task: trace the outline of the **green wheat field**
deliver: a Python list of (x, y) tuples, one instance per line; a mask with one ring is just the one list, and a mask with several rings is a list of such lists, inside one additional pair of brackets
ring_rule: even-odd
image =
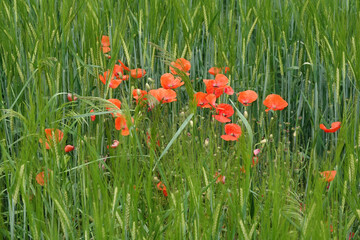
[[(39, 0), (1, 0), (0, 5), (0, 239), (301, 239), (360, 239), (360, 27), (360, 2), (348, 0), (150, 0), (102, 0), (51, 1)], [(250, 100), (242, 94), (248, 90), (256, 98)], [(210, 68), (219, 72), (216, 76), (209, 73)]]

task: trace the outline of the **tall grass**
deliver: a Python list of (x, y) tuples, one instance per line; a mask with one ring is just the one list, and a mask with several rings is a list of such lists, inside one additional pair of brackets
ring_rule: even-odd
[[(159, 1), (101, 1), (87, 0), (74, 1), (2, 0), (0, 4), (0, 153), (0, 236), (5, 239), (237, 239), (347, 239), (352, 232), (355, 239), (360, 237), (359, 167), (360, 131), (360, 62), (360, 30), (356, 24), (360, 17), (360, 2), (347, 0), (243, 1), (228, 0), (224, 1)], [(230, 84), (236, 92), (252, 89), (259, 94), (259, 99), (246, 109), (248, 117), (244, 117), (245, 108), (237, 102), (235, 96), (221, 98), (222, 103), (232, 101), (237, 110), (232, 120), (241, 124), (244, 134), (237, 143), (222, 141), (223, 125), (213, 121), (209, 111), (194, 108), (189, 102), (189, 91), (206, 91), (202, 79), (211, 78), (207, 72), (211, 66), (230, 66)], [(136, 106), (131, 94), (132, 88), (160, 87), (160, 75), (168, 71), (168, 60), (184, 57), (191, 61), (190, 88), (178, 90), (178, 101), (155, 109), (149, 112)], [(98, 76), (115, 64), (119, 58), (132, 68), (144, 68), (147, 72), (146, 78), (124, 82), (114, 91), (99, 82)], [(128, 117), (133, 116), (135, 122), (129, 137), (123, 137), (114, 127), (113, 119), (104, 112), (104, 99), (119, 98)], [(46, 127), (64, 130), (65, 137), (57, 148), (46, 150), (39, 143)], [(280, 94), (289, 104), (284, 111), (266, 114), (262, 102), (269, 93)], [(319, 129), (319, 123), (343, 122), (341, 129), (336, 134), (326, 134)], [(107, 59), (100, 50), (101, 35), (111, 36), (111, 59)], [(43, 187), (35, 182), (36, 173), (52, 169), (50, 181)], [(337, 169), (336, 179), (327, 186), (318, 172)], [(261, 147), (259, 164), (251, 168), (252, 150)], [(165, 197), (155, 186), (161, 180), (167, 187), (169, 196)], [(225, 184), (216, 184), (215, 171), (227, 177)], [(63, 150), (65, 143), (75, 145), (75, 152), (65, 154)], [(79, 101), (67, 102), (67, 92), (77, 94)], [(117, 149), (106, 149), (115, 138), (121, 142)], [(90, 108), (98, 114), (95, 122), (90, 122)], [(152, 139), (148, 148), (146, 131)], [(246, 174), (239, 169), (244, 166)]]

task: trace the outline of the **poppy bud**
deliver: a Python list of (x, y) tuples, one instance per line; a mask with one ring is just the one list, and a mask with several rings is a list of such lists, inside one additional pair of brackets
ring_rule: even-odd
[(150, 82), (155, 82), (155, 80), (149, 77), (147, 80)]
[(272, 139), (273, 138), (273, 134), (270, 134), (269, 138)]
[(244, 111), (244, 116), (247, 120), (248, 118), (248, 112), (246, 111)]
[(296, 130), (293, 134), (294, 137), (296, 137)]
[(149, 91), (151, 89), (149, 84), (147, 82), (145, 86), (146, 91)]
[(134, 86), (131, 86), (131, 94), (135, 88)]
[(264, 139), (259, 142), (261, 143), (266, 143), (267, 141), (267, 139)]
[(141, 90), (139, 89), (137, 89), (137, 95), (140, 96), (141, 94)]
[(205, 139), (204, 145), (207, 147), (209, 143), (209, 138)]
[(192, 120), (189, 122), (191, 127), (193, 127), (193, 121)]
[(180, 112), (179, 116), (180, 114), (180, 117), (184, 117), (185, 115), (185, 113), (184, 112)]

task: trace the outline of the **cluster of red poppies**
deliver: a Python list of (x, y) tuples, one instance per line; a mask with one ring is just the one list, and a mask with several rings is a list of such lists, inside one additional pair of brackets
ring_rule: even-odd
[[(198, 107), (209, 109), (215, 109), (216, 113), (213, 117), (221, 123), (227, 123), (225, 126), (225, 134), (220, 137), (226, 141), (237, 141), (243, 132), (238, 124), (232, 123), (230, 117), (234, 114), (234, 110), (231, 105), (224, 103), (216, 103), (219, 98), (224, 94), (233, 95), (234, 91), (229, 84), (229, 79), (225, 74), (230, 71), (230, 67), (211, 67), (208, 73), (216, 77), (213, 79), (204, 79), (203, 81), (206, 87), (206, 92), (198, 92), (194, 94), (194, 100)], [(160, 79), (161, 84), (161, 88), (146, 91), (141, 89), (133, 89), (132, 94), (137, 104), (148, 106), (150, 111), (158, 104), (162, 104), (177, 101), (175, 89), (185, 85), (181, 78), (184, 74), (188, 75), (191, 68), (190, 62), (184, 58), (180, 58), (170, 64), (170, 73), (163, 74)], [(123, 81), (127, 81), (130, 77), (136, 79), (146, 76), (146, 70), (139, 68), (131, 69), (125, 65), (122, 61), (118, 60), (119, 64), (115, 64), (112, 70), (108, 69), (103, 74), (99, 76), (100, 81), (105, 85), (113, 89), (117, 88)], [(121, 130), (122, 136), (128, 136), (130, 133), (126, 116), (121, 113), (121, 101), (117, 99), (108, 99), (108, 104), (106, 108), (115, 119), (115, 130)], [(289, 105), (281, 96), (274, 94), (269, 94), (262, 103), (267, 107), (266, 112), (273, 110), (273, 111), (282, 110)], [(45, 129), (46, 139), (45, 143), (46, 149), (50, 149), (54, 143), (59, 143), (63, 137), (62, 131), (57, 129)], [(237, 93), (237, 100), (246, 107), (251, 105), (258, 97), (257, 93), (251, 90), (248, 90)], [(101, 43), (101, 49), (108, 58), (112, 57), (107, 54), (111, 51), (109, 36), (102, 36)], [(340, 127), (340, 122), (334, 122), (329, 130), (321, 123), (320, 128), (326, 132), (336, 132)], [(44, 185), (44, 172), (40, 172), (36, 178), (40, 185)], [(332, 180), (336, 173), (324, 172), (321, 174), (328, 180)], [(163, 191), (167, 197), (166, 187), (161, 183), (157, 188)], [(69, 93), (68, 98), (69, 101), (76, 101), (77, 97)], [(75, 148), (68, 144), (65, 148), (65, 152), (70, 152)], [(225, 176), (220, 175), (216, 175), (219, 181), (225, 182)], [(115, 148), (119, 145), (119, 141), (115, 140), (110, 147)], [(97, 115), (92, 115), (90, 120), (95, 121)], [(43, 143), (42, 138), (39, 143)], [(94, 110), (89, 111), (94, 113)]]

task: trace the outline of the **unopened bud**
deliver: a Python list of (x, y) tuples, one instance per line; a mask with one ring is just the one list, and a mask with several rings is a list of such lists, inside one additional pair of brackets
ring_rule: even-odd
[(193, 127), (193, 121), (192, 120), (189, 122), (191, 127)]
[(259, 142), (261, 143), (266, 143), (267, 141), (267, 139), (264, 139)]
[(150, 82), (155, 82), (155, 80), (149, 77), (147, 80)]
[(141, 94), (141, 90), (139, 89), (137, 89), (137, 95), (140, 96)]
[(269, 138), (272, 139), (273, 138), (273, 134), (270, 134)]
[(209, 143), (209, 138), (205, 139), (204, 145), (207, 147)]
[(184, 112), (180, 112), (179, 116), (180, 114), (180, 117), (184, 117), (185, 115), (185, 113)]
[(293, 136), (296, 137), (297, 133), (296, 135), (296, 131), (294, 131)]
[(147, 82), (145, 86), (146, 91), (149, 91), (151, 89), (149, 84)]
[(248, 112), (246, 111), (244, 111), (244, 116), (247, 120), (248, 116)]

